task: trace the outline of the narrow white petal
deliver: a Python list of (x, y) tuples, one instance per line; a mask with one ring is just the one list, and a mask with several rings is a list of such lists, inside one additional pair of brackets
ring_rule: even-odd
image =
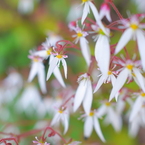
[(59, 69), (58, 66), (56, 66), (53, 72), (53, 73), (59, 82), (63, 87), (66, 87), (63, 79)]
[(108, 110), (108, 114), (110, 122), (114, 128), (116, 130), (114, 131), (118, 131), (117, 132), (121, 130), (122, 126), (122, 120), (120, 114), (118, 114), (112, 109), (114, 108), (109, 107)]
[(83, 37), (81, 37), (80, 40), (80, 45), (82, 53), (86, 61), (88, 66), (90, 65), (90, 57), (91, 59), (90, 52), (90, 48), (89, 48), (87, 40)]
[(93, 118), (94, 124), (94, 128), (100, 139), (104, 142), (105, 142), (105, 139), (102, 133), (99, 123), (98, 119), (95, 115)]
[(113, 87), (116, 81), (116, 77), (113, 75), (109, 76), (111, 77), (111, 82)]
[(106, 105), (102, 105), (97, 111), (97, 117), (100, 118), (104, 115), (106, 114), (107, 109)]
[(145, 85), (144, 78), (141, 74), (139, 70), (140, 69), (134, 68), (133, 67), (133, 71), (137, 79), (142, 90), (145, 92)]
[(55, 68), (59, 60), (57, 60), (59, 59), (55, 57), (50, 63), (50, 64), (47, 75), (47, 81), (49, 79)]
[(86, 118), (84, 126), (84, 137), (88, 138), (88, 136), (89, 138), (93, 130), (93, 118), (89, 116), (87, 117)]
[(67, 65), (65, 59), (63, 59), (61, 60), (63, 65), (65, 77), (67, 80)]
[(139, 51), (140, 55), (143, 68), (144, 72), (145, 70), (145, 37), (143, 33), (143, 32), (144, 31), (138, 30), (136, 31), (136, 35), (138, 46)]
[(121, 99), (119, 99), (116, 106), (116, 110), (118, 114), (121, 114), (123, 111), (125, 107), (125, 101), (124, 101)]
[(83, 24), (88, 14), (89, 12), (90, 14), (90, 11), (88, 3), (86, 2), (84, 5), (82, 19), (81, 20), (81, 24)]
[(130, 116), (129, 121), (132, 122), (141, 108), (142, 106), (142, 98), (140, 95), (136, 100), (132, 108), (132, 110)]
[(69, 119), (67, 115), (68, 114), (63, 114), (63, 121), (64, 129), (64, 133), (65, 135), (68, 130), (69, 124)]
[(38, 63), (37, 62), (33, 62), (31, 68), (30, 73), (28, 78), (28, 82), (31, 82), (34, 78), (38, 71)]
[(100, 10), (100, 14), (99, 15), (101, 20), (106, 14), (106, 11), (102, 10)]
[(43, 64), (41, 63), (39, 64), (38, 75), (38, 79), (40, 86), (41, 90), (43, 93), (47, 93), (46, 84), (45, 73), (45, 69)]
[(94, 90), (94, 93), (98, 91), (98, 90), (104, 82), (105, 78), (103, 75), (99, 78), (99, 80)]
[(90, 112), (92, 104), (93, 97), (93, 93), (91, 81), (89, 79), (87, 82), (87, 88), (83, 103), (83, 106), (86, 114), (88, 115)]
[(97, 21), (101, 18), (99, 18), (99, 14), (97, 9), (93, 3), (89, 1), (88, 2), (94, 16), (96, 21)]
[(111, 19), (110, 12), (108, 10), (106, 13), (106, 17), (109, 22), (113, 21)]
[(128, 71), (126, 68), (121, 72), (120, 73), (117, 78), (114, 85), (109, 98), (109, 101), (111, 101), (118, 92), (123, 86), (126, 80), (127, 80), (128, 75)]
[(125, 30), (120, 39), (117, 45), (115, 50), (115, 54), (117, 54), (129, 41), (129, 39), (130, 41), (133, 35), (133, 30), (130, 28), (129, 28)]
[(87, 89), (87, 85), (86, 80), (82, 80), (79, 85), (76, 92), (74, 99), (74, 104), (73, 108), (74, 112), (78, 109), (81, 104), (83, 100)]
[(58, 122), (60, 118), (60, 113), (57, 112), (54, 117), (52, 121), (51, 122), (51, 126), (52, 126)]

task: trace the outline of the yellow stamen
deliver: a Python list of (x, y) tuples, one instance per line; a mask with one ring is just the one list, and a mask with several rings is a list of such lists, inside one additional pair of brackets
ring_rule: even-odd
[(141, 96), (144, 97), (145, 97), (145, 93), (141, 93)]
[(77, 35), (77, 37), (82, 37), (84, 35), (80, 32), (78, 32)]
[(110, 106), (112, 104), (110, 102), (106, 102), (105, 104), (106, 106)]
[(138, 29), (138, 25), (134, 24), (131, 24), (130, 27), (134, 30)]
[(126, 66), (127, 69), (132, 70), (133, 69), (133, 65), (129, 64)]
[(102, 35), (106, 35), (105, 34), (102, 29), (101, 30), (100, 28), (98, 33)]
[(135, 77), (137, 76), (133, 73), (131, 73), (133, 77)]
[(112, 73), (112, 71), (108, 71), (108, 75), (111, 75)]
[(83, 3), (87, 2), (89, 0), (82, 0)]
[(33, 59), (34, 62), (38, 62), (39, 60), (36, 58)]
[(60, 59), (64, 56), (61, 55), (57, 55), (56, 57)]
[(46, 51), (47, 55), (51, 55), (51, 51), (49, 50)]
[(61, 114), (64, 112), (61, 110), (57, 111)]
[(94, 112), (90, 112), (89, 115), (90, 116), (94, 116)]

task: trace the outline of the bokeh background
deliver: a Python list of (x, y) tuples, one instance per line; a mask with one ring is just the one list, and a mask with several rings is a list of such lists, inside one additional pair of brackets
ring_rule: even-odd
[[(82, 0), (32, 0), (33, 6), (31, 5), (29, 9), (20, 6), (20, 0), (0, 0), (0, 101), (0, 132), (17, 132), (15, 133), (25, 132), (38, 127), (35, 126), (41, 126), (41, 125), (51, 121), (52, 115), (48, 113), (49, 111), (45, 114), (41, 116), (41, 111), (45, 111), (40, 107), (39, 101), (47, 96), (42, 97), (42, 93), (40, 91), (40, 96), (38, 100), (32, 101), (29, 105), (24, 107), (23, 111), (17, 111), (25, 104), (24, 101), (26, 100), (21, 101), (23, 105), (17, 105), (25, 89), (31, 85), (27, 83), (27, 79), (29, 74), (30, 66), (31, 61), (28, 58), (29, 50), (34, 49), (41, 45), (45, 40), (48, 35), (52, 32), (63, 37), (64, 39), (68, 40), (73, 41), (71, 34), (67, 26), (70, 20), (75, 20), (74, 16), (69, 17), (70, 10), (74, 4), (80, 4)], [(133, 138), (129, 137), (128, 132), (128, 125), (124, 120), (124, 124), (121, 132), (116, 133), (111, 126), (104, 126), (102, 123), (101, 125), (103, 133), (107, 141), (106, 145), (141, 145), (145, 144), (145, 131), (141, 129), (137, 137)], [(76, 114), (71, 116), (70, 123), (70, 127), (68, 133), (64, 136), (67, 139), (72, 138), (82, 142), (82, 144), (103, 145), (94, 131), (93, 134), (87, 141), (83, 137), (83, 125), (82, 121), (78, 120), (79, 114)], [(123, 16), (126, 17), (131, 14), (143, 12), (143, 3), (139, 0), (114, 0), (115, 5)], [(85, 68), (83, 60), (78, 58), (79, 62), (79, 67), (72, 57), (68, 62), (70, 68), (72, 68), (71, 74), (72, 73), (80, 74)], [(5, 81), (9, 74), (16, 72), (20, 74), (15, 77), (11, 76), (13, 80), (18, 80), (18, 85), (16, 82), (16, 88), (13, 92), (9, 91), (14, 87), (8, 85), (11, 84), (11, 80)], [(32, 141), (36, 135), (32, 135), (31, 137), (28, 137), (22, 140), (19, 144), (32, 144)], [(117, 20), (118, 18), (114, 11), (115, 10), (111, 10), (111, 14), (113, 21)], [(101, 4), (104, 0), (94, 0), (95, 4), (98, 9)], [(34, 91), (33, 97), (38, 95), (37, 91), (35, 87), (31, 86)], [(47, 97), (53, 96), (56, 93), (48, 92)], [(120, 36), (113, 38), (113, 42), (117, 42), (117, 41)], [(37, 78), (33, 82), (38, 88)], [(108, 22), (104, 17), (103, 21), (107, 24)], [(71, 80), (67, 83), (71, 85)], [(4, 87), (4, 82), (7, 82)], [(1, 134), (0, 138), (4, 137)], [(88, 16), (92, 17), (91, 15)], [(49, 85), (48, 86), (49, 91)]]

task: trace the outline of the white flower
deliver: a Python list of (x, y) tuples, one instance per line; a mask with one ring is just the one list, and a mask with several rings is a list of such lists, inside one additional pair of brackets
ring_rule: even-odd
[(92, 111), (85, 117), (84, 130), (84, 137), (88, 138), (88, 136), (89, 138), (93, 130), (93, 125), (94, 127), (94, 128), (100, 139), (104, 142), (105, 142), (105, 140), (100, 127), (98, 119), (97, 112), (96, 111)]
[(82, 75), (81, 75), (78, 80), (79, 84), (79, 85), (76, 92), (74, 99), (74, 103), (73, 110), (76, 111), (80, 106), (83, 101), (83, 107), (87, 115), (88, 113), (89, 115), (91, 108), (93, 96), (92, 85), (90, 76), (86, 73)]
[(32, 54), (28, 57), (31, 59), (32, 59), (32, 64), (30, 72), (28, 79), (29, 82), (31, 82), (34, 78), (37, 74), (38, 76), (38, 81), (42, 92), (45, 93), (47, 92), (46, 86), (45, 75), (45, 69), (43, 63), (43, 59), (40, 57), (35, 55), (35, 54), (36, 53)]
[(105, 74), (101, 74), (101, 77), (100, 77), (96, 86), (94, 90), (94, 93), (98, 91), (98, 90), (101, 86), (103, 83), (109, 83), (111, 80), (112, 85), (114, 85), (116, 80), (116, 77), (115, 77), (113, 72), (112, 72), (110, 69), (106, 75)]
[(138, 16), (132, 16), (130, 20), (131, 21), (126, 20), (122, 20), (122, 24), (125, 26), (122, 28), (126, 28), (126, 29), (120, 39), (117, 45), (115, 50), (115, 54), (117, 54), (132, 38), (137, 40), (138, 47), (140, 55), (143, 68), (145, 71), (145, 56), (144, 58), (145, 51), (145, 47), (144, 49), (145, 44), (145, 40), (144, 31), (143, 32), (142, 28), (145, 28), (145, 25), (144, 24), (140, 24), (138, 19), (140, 19), (136, 17)]
[(138, 97), (133, 105), (129, 120), (131, 122), (135, 119), (138, 113), (139, 113), (142, 108), (142, 107), (145, 103), (145, 93), (140, 93)]
[(50, 143), (44, 142), (40, 140), (39, 141), (37, 137), (34, 138), (37, 140), (32, 142), (38, 145), (50, 145)]
[(50, 60), (50, 64), (47, 75), (47, 81), (49, 79), (52, 73), (57, 73), (53, 71), (55, 70), (55, 69), (60, 66), (61, 61), (62, 62), (62, 66), (63, 64), (65, 78), (67, 78), (67, 66), (66, 62), (64, 58), (67, 58), (69, 56), (57, 53), (55, 55), (57, 56), (53, 57), (51, 61)]
[(101, 6), (100, 11), (100, 19), (102, 19), (105, 15), (107, 19), (110, 23), (111, 21), (110, 10), (110, 6), (108, 5), (109, 4), (104, 2)]
[(19, 0), (18, 7), (18, 11), (23, 14), (31, 13), (32, 12), (34, 7), (33, 0)]
[(123, 67), (116, 80), (110, 95), (109, 100), (110, 102), (113, 99), (117, 92), (120, 92), (118, 91), (122, 88), (126, 81), (129, 76), (129, 82), (132, 78), (133, 77), (135, 81), (144, 92), (145, 90), (145, 84), (144, 79), (141, 73), (140, 72), (139, 68), (136, 68), (140, 66), (140, 63), (138, 61), (134, 62), (130, 60), (125, 61), (127, 62), (121, 62), (120, 60), (120, 63)]
[(98, 11), (93, 3), (89, 0), (82, 0), (82, 5), (84, 5), (83, 9), (83, 13), (81, 21), (82, 25), (83, 24), (87, 16), (90, 12), (90, 8), (92, 11), (96, 21), (100, 18), (99, 17)]
[(60, 121), (61, 121), (64, 127), (64, 134), (68, 131), (69, 123), (69, 114), (67, 110), (65, 109), (67, 108), (63, 108), (63, 107), (59, 109), (58, 108), (57, 112), (54, 117), (51, 123), (51, 127), (52, 126), (59, 122)]
[(74, 29), (76, 33), (77, 34), (72, 36), (75, 37), (76, 37), (75, 42), (76, 43), (78, 43), (79, 40), (80, 44), (80, 47), (83, 55), (85, 59), (88, 66), (89, 66), (91, 61), (90, 58), (91, 60), (90, 50), (87, 39), (85, 38), (88, 34), (88, 33), (82, 30), (78, 27), (78, 26)]
[(110, 102), (105, 102), (97, 111), (97, 113), (98, 117), (102, 117), (102, 116), (106, 115), (105, 118), (105, 120), (104, 120), (106, 124), (112, 124), (112, 125), (115, 130), (116, 132), (117, 130), (117, 132), (121, 130), (122, 126), (122, 120), (120, 114), (117, 113), (114, 109)]
[(98, 33), (95, 37), (94, 35), (93, 37), (96, 42), (95, 49), (95, 56), (96, 60), (98, 63), (98, 65), (102, 73), (105, 75), (107, 74), (109, 70), (110, 60), (110, 48), (109, 41), (110, 31), (109, 29), (104, 27), (104, 30), (97, 25), (93, 25), (91, 26), (94, 31)]

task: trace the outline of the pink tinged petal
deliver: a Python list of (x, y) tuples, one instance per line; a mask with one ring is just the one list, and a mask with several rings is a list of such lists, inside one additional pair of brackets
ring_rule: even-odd
[(45, 73), (45, 69), (43, 64), (41, 63), (39, 64), (38, 75), (38, 79), (40, 86), (41, 90), (43, 93), (47, 93), (46, 84)]
[(81, 20), (81, 24), (83, 24), (87, 16), (90, 12), (90, 9), (87, 1), (84, 5), (82, 19)]
[(98, 118), (99, 118), (106, 114), (107, 109), (106, 105), (103, 105), (98, 109), (96, 114)]
[(33, 62), (30, 72), (28, 79), (28, 82), (31, 82), (33, 80), (37, 73), (39, 68), (38, 67), (38, 63), (37, 62)]
[(140, 95), (136, 100), (132, 108), (132, 109), (129, 120), (131, 123), (133, 121), (140, 110), (142, 106), (142, 98)]
[(106, 17), (109, 22), (113, 21), (111, 20), (110, 11), (107, 11), (106, 13)]
[(94, 93), (98, 91), (98, 90), (104, 82), (104, 81), (106, 78), (102, 75), (99, 80), (94, 90)]
[(105, 142), (105, 139), (102, 133), (98, 119), (95, 115), (93, 118), (94, 124), (94, 128), (100, 139), (104, 142)]
[(87, 40), (83, 37), (81, 37), (80, 40), (80, 45), (82, 53), (85, 59), (88, 66), (90, 65), (90, 60), (91, 56), (90, 55), (90, 51)]
[(88, 1), (88, 3), (91, 9), (96, 21), (100, 20), (98, 11), (94, 4), (92, 2)]
[(145, 85), (144, 78), (141, 74), (139, 70), (140, 69), (134, 68), (133, 67), (133, 71), (136, 77), (141, 88), (145, 93)]
[(74, 99), (74, 104), (73, 108), (74, 112), (78, 109), (82, 102), (85, 96), (87, 88), (87, 84), (86, 80), (82, 80), (79, 85), (76, 92)]
[(55, 57), (50, 63), (50, 64), (47, 75), (47, 81), (49, 79), (54, 70), (57, 65), (58, 61), (59, 61), (58, 58)]
[(35, 51), (35, 55), (39, 55), (38, 56), (43, 58), (46, 59), (47, 59), (49, 55), (48, 55), (46, 50), (41, 50), (36, 52)]
[(86, 114), (89, 115), (91, 109), (93, 97), (93, 93), (91, 81), (89, 79), (87, 82), (87, 88), (85, 96), (83, 102), (83, 107), (85, 111)]
[(105, 15), (107, 19), (110, 23), (112, 20), (111, 21), (110, 11), (102, 9), (100, 12), (100, 19), (102, 19)]
[(111, 101), (123, 86), (125, 83), (127, 79), (128, 75), (128, 69), (125, 68), (122, 72), (121, 71), (117, 78), (114, 85), (109, 98), (109, 101)]
[(56, 124), (60, 119), (60, 115), (62, 115), (60, 113), (56, 113), (53, 119), (54, 120), (52, 120), (50, 125), (52, 126)]
[(114, 131), (118, 131), (117, 132), (121, 130), (122, 126), (122, 120), (120, 114), (117, 114), (110, 106), (108, 109), (108, 115), (110, 122), (114, 128), (116, 130)]
[(88, 118), (87, 116), (85, 122), (84, 127), (84, 137), (89, 138), (93, 130), (93, 117), (88, 116)]
[(138, 29), (136, 32), (136, 35), (138, 46), (139, 51), (141, 59), (142, 66), (144, 71), (145, 71), (145, 37), (143, 31), (142, 31)]
[(64, 70), (65, 77), (67, 80), (67, 65), (65, 59), (61, 59)]
[(69, 124), (69, 119), (67, 115), (68, 114), (63, 114), (63, 118), (64, 118), (63, 122), (64, 128), (64, 133), (65, 135), (68, 130)]
[(129, 41), (129, 39), (130, 41), (133, 36), (134, 31), (130, 28), (129, 28), (125, 30), (120, 39), (117, 45), (115, 50), (115, 54), (117, 54)]
[(61, 74), (59, 69), (58, 66), (56, 66), (53, 72), (53, 73), (59, 82), (63, 87), (66, 87)]

